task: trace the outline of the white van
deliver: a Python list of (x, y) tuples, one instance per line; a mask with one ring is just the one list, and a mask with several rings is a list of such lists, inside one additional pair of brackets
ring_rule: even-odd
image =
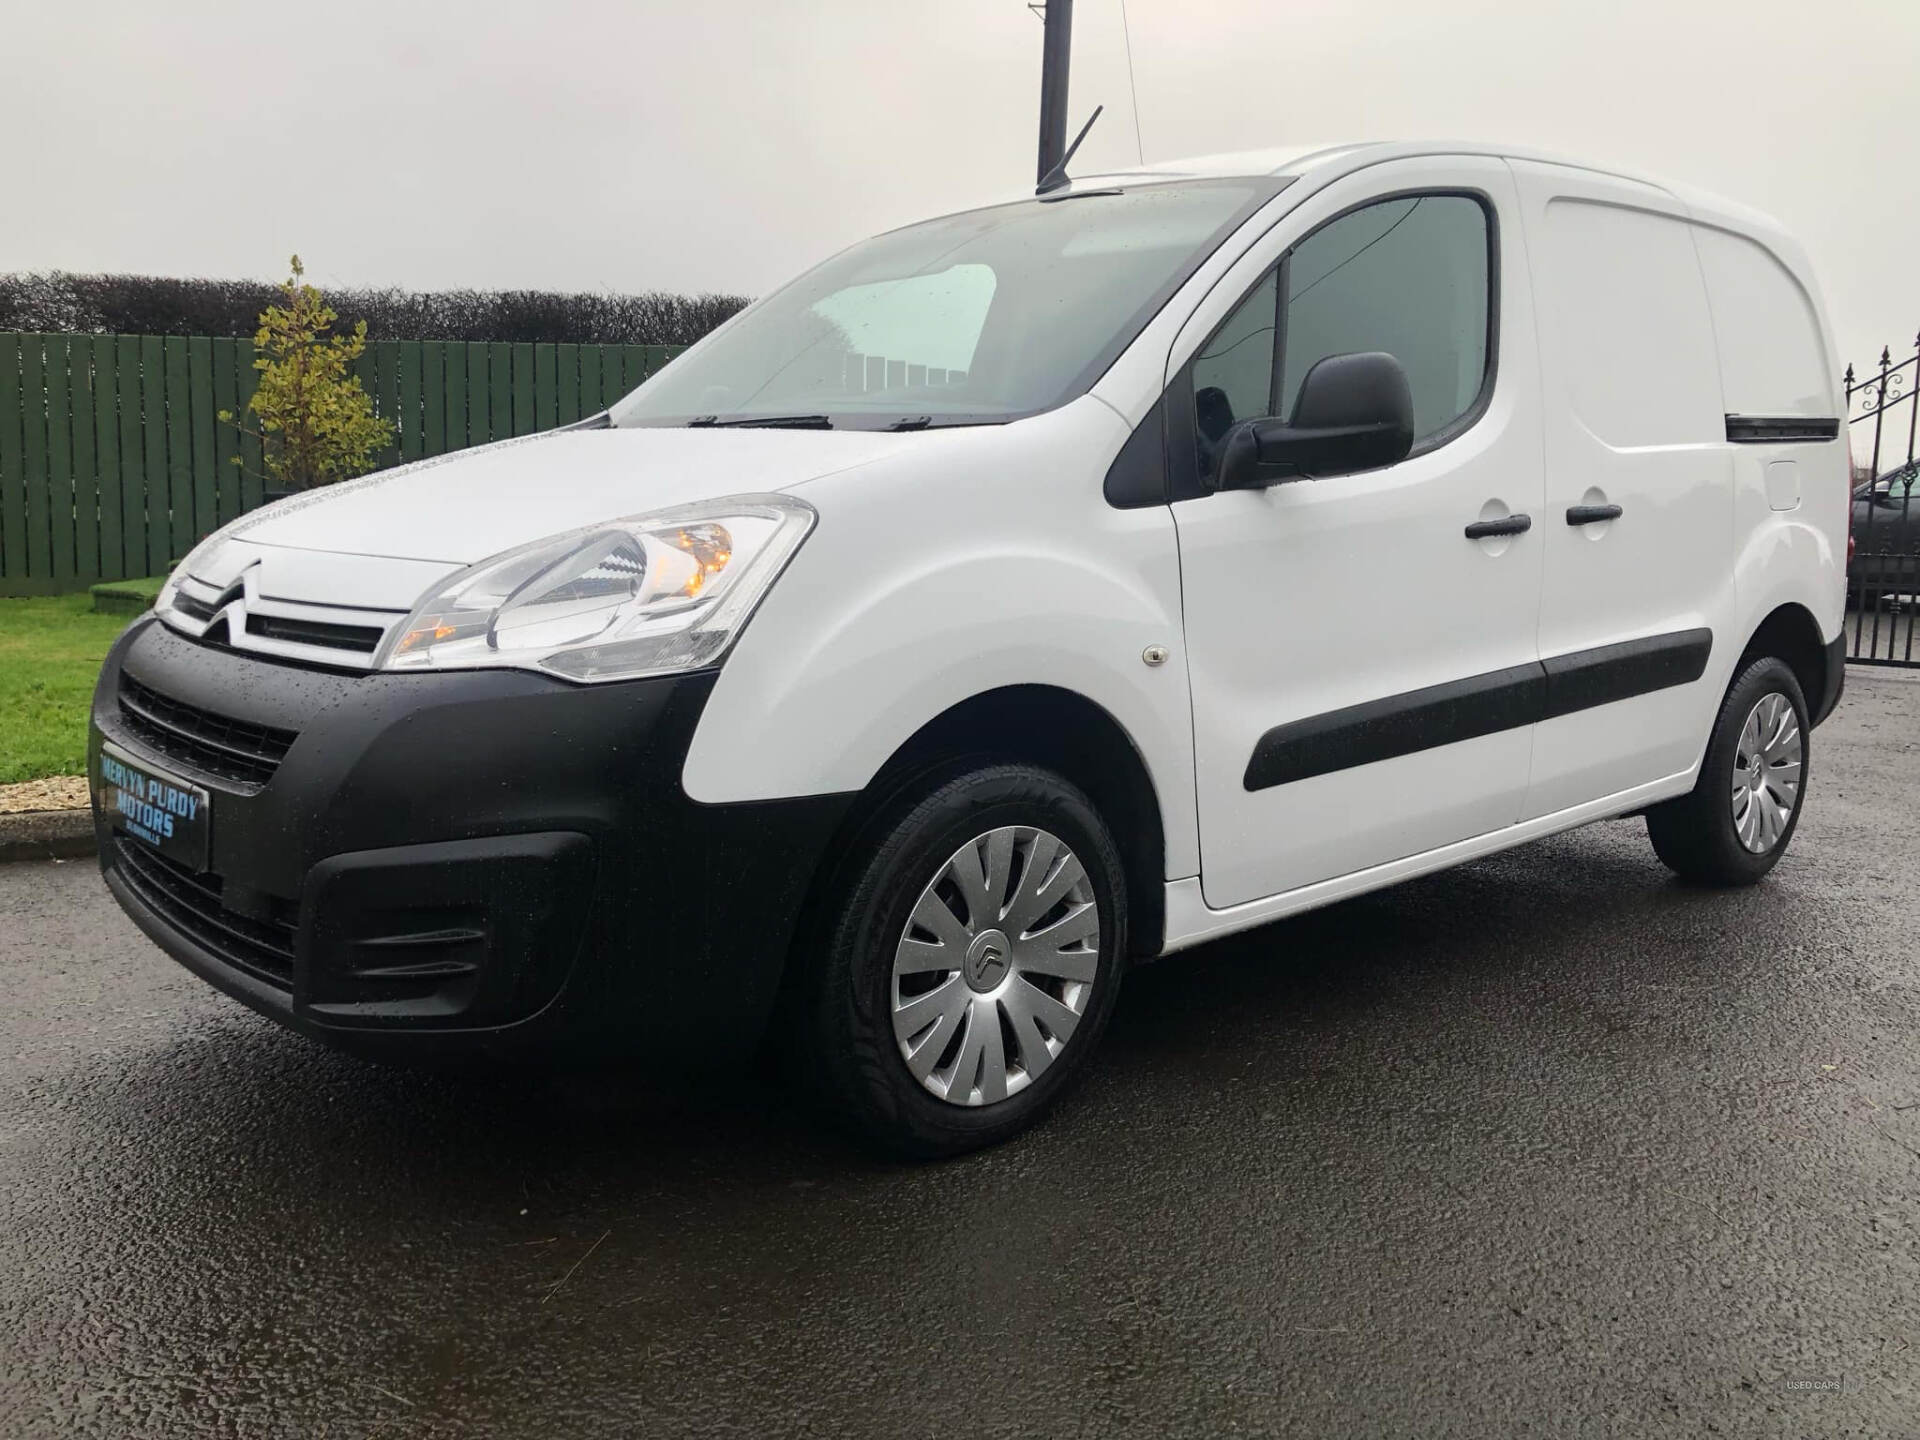
[(1717, 885), (1756, 882), (1789, 844), (1806, 791), (1809, 735), (1839, 698), (1849, 475), (1835, 357), (1806, 257), (1772, 222), (1694, 192), (1496, 147), (1379, 144), (1154, 166), (904, 228), (852, 247), (758, 302), (593, 421), (309, 492), (250, 514), (200, 544), (106, 661), (93, 709), (96, 822), (106, 883), (143, 930), (191, 971), (305, 1035), (390, 1054), (616, 1051), (673, 1068), (741, 1065), (772, 1041), (847, 1121), (896, 1151), (943, 1155), (1006, 1137), (1035, 1119), (1089, 1059), (1130, 964), (1601, 818), (1644, 811), (1657, 853), (1685, 878)]

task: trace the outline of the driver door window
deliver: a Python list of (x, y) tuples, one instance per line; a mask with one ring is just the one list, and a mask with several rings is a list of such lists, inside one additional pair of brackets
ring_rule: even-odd
[(1332, 221), (1297, 244), (1285, 260), (1284, 352), (1277, 413), (1289, 414), (1304, 376), (1318, 360), (1332, 355), (1381, 350), (1393, 355), (1407, 371), (1414, 404), (1416, 448), (1473, 408), (1486, 376), (1489, 311), (1489, 253), (1486, 215), (1478, 201), (1462, 195), (1421, 195), (1378, 201)]
[[(1291, 413), (1303, 378), (1318, 360), (1334, 355), (1380, 350), (1395, 356), (1407, 373), (1414, 403), (1416, 451), (1430, 447), (1477, 407), (1489, 369), (1491, 271), (1489, 222), (1482, 202), (1464, 194), (1424, 194), (1383, 199), (1331, 220), (1298, 242), (1253, 288), (1204, 345), (1188, 367), (1177, 399), (1191, 406), (1196, 477), (1204, 482), (1214, 474), (1221, 442), (1235, 423)], [(1175, 498), (1205, 489), (1188, 489), (1176, 475)]]

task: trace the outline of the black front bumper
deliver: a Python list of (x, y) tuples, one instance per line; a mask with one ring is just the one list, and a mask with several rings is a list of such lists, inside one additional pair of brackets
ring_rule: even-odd
[[(653, 1060), (672, 1067), (737, 1058), (758, 1043), (817, 864), (853, 797), (838, 795), (710, 807), (687, 798), (678, 778), (714, 672), (579, 688), (518, 671), (360, 675), (284, 665), (191, 641), (150, 619), (133, 625), (107, 656), (93, 702), (94, 748), (104, 739), (212, 792), (209, 870), (195, 875), (114, 830), (95, 802), (100, 864), (111, 891), (140, 928), (187, 968), (259, 1011), (318, 1038), (399, 1052), (532, 1050)], [(219, 746), (274, 750), (258, 738), (293, 734), (282, 759), (227, 766)], [(134, 680), (137, 711), (124, 708), (123, 676)]]

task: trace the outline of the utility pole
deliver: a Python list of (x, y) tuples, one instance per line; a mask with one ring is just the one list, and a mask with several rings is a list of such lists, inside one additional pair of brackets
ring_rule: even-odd
[(1072, 16), (1072, 0), (1046, 0), (1044, 7), (1044, 44), (1039, 129), (1037, 183), (1043, 182), (1060, 162), (1065, 151), (1068, 116), (1068, 89)]

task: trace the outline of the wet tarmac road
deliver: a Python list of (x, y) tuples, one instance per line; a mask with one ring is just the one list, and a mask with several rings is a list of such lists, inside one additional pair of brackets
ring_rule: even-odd
[(1817, 737), (1814, 792), (1793, 853), (1763, 888), (1733, 895), (1681, 889), (1656, 865), (1637, 821), (1596, 827), (1172, 959), (1131, 976), (1099, 1064), (1050, 1125), (1002, 1150), (940, 1167), (880, 1166), (809, 1127), (767, 1089), (667, 1100), (613, 1081), (465, 1079), (381, 1070), (285, 1034), (190, 979), (121, 920), (88, 862), (0, 869), (0, 1435), (1110, 1435), (1905, 1434), (1920, 1412), (1920, 678), (1853, 672), (1841, 714)]

